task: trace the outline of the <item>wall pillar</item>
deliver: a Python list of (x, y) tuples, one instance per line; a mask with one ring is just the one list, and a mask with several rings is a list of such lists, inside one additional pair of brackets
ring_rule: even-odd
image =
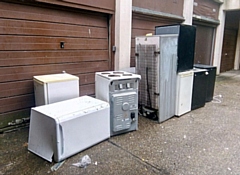
[(217, 72), (215, 73), (219, 74), (220, 72), (221, 60), (222, 52), (223, 40), (224, 32), (225, 20), (225, 16), (224, 5), (223, 3), (220, 7), (219, 12), (219, 17), (220, 23), (216, 29), (215, 45), (214, 48), (213, 65), (216, 66), (217, 66)]
[(120, 70), (125, 69), (130, 67), (130, 62), (131, 42), (131, 38), (132, 18), (132, 0), (116, 0), (115, 27), (115, 44), (116, 48), (115, 55), (115, 62), (114, 69), (116, 70)]
[(235, 57), (234, 68), (235, 70), (239, 70), (240, 58), (240, 20), (239, 22), (238, 32), (237, 41), (236, 48)]
[(183, 23), (183, 24), (192, 25), (193, 13), (193, 8), (194, 0), (184, 0), (183, 15), (183, 16), (185, 20)]

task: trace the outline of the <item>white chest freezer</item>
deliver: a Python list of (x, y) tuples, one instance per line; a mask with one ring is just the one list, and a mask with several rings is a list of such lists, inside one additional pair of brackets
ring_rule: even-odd
[(47, 105), (36, 107), (31, 109), (30, 125), (28, 145), (28, 150), (49, 161), (52, 162), (52, 158), (57, 162), (64, 160), (64, 159), (100, 142), (110, 137), (110, 109), (108, 103), (88, 96), (83, 96), (76, 98), (72, 99)]
[(62, 74), (54, 74), (35, 76), (33, 77), (34, 83), (35, 103), (36, 106), (44, 105), (53, 103), (74, 98), (79, 97), (79, 78), (76, 76), (70, 74), (64, 73), (60, 73)]

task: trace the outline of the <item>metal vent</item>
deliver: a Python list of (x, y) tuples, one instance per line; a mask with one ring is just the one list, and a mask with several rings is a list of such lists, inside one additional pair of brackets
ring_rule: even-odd
[(131, 103), (135, 103), (135, 98), (136, 100), (135, 95), (129, 95), (128, 98), (128, 102)]
[(123, 97), (117, 97), (116, 100), (115, 104), (118, 105), (122, 105), (123, 103)]

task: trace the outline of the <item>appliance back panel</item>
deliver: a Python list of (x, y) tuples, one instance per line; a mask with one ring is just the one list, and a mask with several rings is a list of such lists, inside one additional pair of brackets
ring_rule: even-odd
[(130, 129), (130, 128), (132, 124), (132, 120), (131, 116), (134, 112), (134, 116), (137, 115), (137, 107), (136, 109), (137, 103), (137, 93), (135, 92), (127, 92), (129, 93), (119, 94), (113, 94), (112, 97), (112, 109), (111, 113), (113, 114), (111, 119), (113, 124), (110, 126), (112, 126), (111, 131), (117, 132), (120, 131), (128, 129)]
[(192, 69), (193, 67), (194, 62), (195, 42), (196, 32), (196, 28), (195, 26), (185, 25), (175, 25), (171, 26), (159, 26), (155, 28), (155, 33), (156, 35), (171, 34), (178, 34), (178, 46), (177, 51), (178, 61), (177, 72), (180, 72)]
[(96, 94), (96, 98), (100, 98), (110, 103), (110, 135), (112, 136), (136, 130), (138, 129), (138, 93), (139, 81), (142, 77), (139, 75), (130, 73), (123, 71), (107, 71), (105, 72), (97, 72), (95, 75)]
[(137, 45), (136, 48), (139, 55), (137, 58), (136, 65), (137, 69), (137, 73), (141, 75), (142, 78), (140, 83), (139, 84), (139, 104), (157, 109), (158, 109), (158, 97), (155, 93), (159, 94), (157, 82), (158, 82), (158, 61), (155, 54), (154, 53), (156, 50), (156, 45)]
[(176, 88), (177, 64), (177, 35), (163, 35), (161, 36), (139, 37), (136, 38), (136, 54), (137, 52), (136, 61), (136, 72), (142, 76), (142, 81), (141, 79), (139, 89), (140, 93), (139, 99), (139, 104), (148, 107), (158, 110), (158, 119), (160, 123), (174, 116), (175, 114)]

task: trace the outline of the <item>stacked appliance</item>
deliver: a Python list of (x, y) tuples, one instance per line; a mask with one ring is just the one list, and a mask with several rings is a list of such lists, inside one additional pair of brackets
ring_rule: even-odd
[(195, 48), (196, 26), (186, 25), (178, 24), (180, 25), (159, 26), (155, 28), (155, 34), (158, 35), (163, 35), (176, 34), (178, 39), (177, 40), (177, 58), (178, 56), (177, 65), (177, 72), (181, 72), (193, 69), (194, 59)]
[[(136, 37), (136, 73), (140, 74), (142, 77), (139, 88), (140, 92), (139, 97), (139, 103), (142, 109), (143, 115), (146, 115), (152, 111), (157, 110), (158, 122), (162, 122), (176, 115), (181, 115), (191, 110), (193, 75), (193, 67), (194, 57), (195, 41), (196, 29), (194, 26), (182, 25), (174, 25), (168, 26), (155, 27), (155, 36), (148, 36)], [(187, 99), (181, 99), (185, 94), (189, 95)]]
[(138, 86), (141, 76), (136, 74), (129, 73), (124, 71), (109, 71), (105, 72), (97, 72), (95, 75), (95, 92), (96, 98), (110, 103), (110, 134), (111, 136), (131, 131), (138, 129)]
[(193, 84), (195, 72), (192, 70), (193, 68), (194, 59), (195, 47), (196, 27), (188, 25), (172, 25), (170, 26), (166, 26), (156, 27), (155, 30), (156, 34), (160, 35), (167, 34), (177, 34), (178, 36), (178, 47), (177, 51), (178, 61), (178, 66), (177, 70), (178, 74), (177, 79), (177, 88), (176, 111), (175, 115), (179, 116), (191, 111), (192, 107), (192, 101), (195, 96), (193, 96), (193, 90), (194, 84)]
[[(156, 113), (159, 122), (162, 122), (174, 116), (175, 114), (176, 87), (177, 69), (177, 34), (173, 35), (166, 35), (144, 36), (136, 37), (136, 73), (140, 74), (142, 77), (139, 88), (139, 102), (141, 110), (144, 116), (153, 115), (152, 113)], [(155, 110), (157, 112), (151, 112)]]

